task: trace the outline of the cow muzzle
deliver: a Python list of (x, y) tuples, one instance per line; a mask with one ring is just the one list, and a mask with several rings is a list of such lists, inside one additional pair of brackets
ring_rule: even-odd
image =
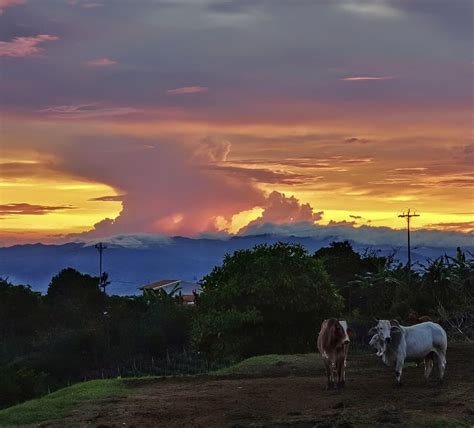
[(390, 337), (386, 337), (388, 338), (385, 338), (385, 341), (387, 344), (391, 342), (391, 338)]

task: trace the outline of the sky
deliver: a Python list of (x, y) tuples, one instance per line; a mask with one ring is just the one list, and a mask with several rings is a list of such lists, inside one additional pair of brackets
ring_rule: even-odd
[(474, 232), (473, 45), (474, 2), (470, 0), (29, 0), (0, 0), (0, 245), (33, 242), (60, 242), (139, 233), (192, 236), (237, 234), (306, 227), (343, 227), (365, 231), (380, 227), (398, 229), (406, 226), (398, 214), (411, 207), (421, 215), (413, 220), (413, 228), (439, 230), (450, 234)]

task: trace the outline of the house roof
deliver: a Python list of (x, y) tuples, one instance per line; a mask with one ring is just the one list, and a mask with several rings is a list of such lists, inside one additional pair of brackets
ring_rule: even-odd
[(141, 290), (155, 290), (160, 289), (168, 293), (175, 291), (176, 295), (187, 296), (185, 295), (192, 296), (196, 293), (200, 294), (202, 290), (200, 285), (198, 284), (180, 280), (160, 280), (140, 287)]
[(156, 289), (164, 286), (177, 284), (181, 281), (180, 280), (172, 279), (173, 280), (168, 279), (164, 279), (159, 281), (147, 284), (139, 288), (143, 290), (146, 289)]

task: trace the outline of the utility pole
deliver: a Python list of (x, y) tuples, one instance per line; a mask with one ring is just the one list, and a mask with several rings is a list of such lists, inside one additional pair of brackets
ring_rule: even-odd
[(103, 276), (102, 269), (102, 259), (103, 251), (108, 248), (105, 244), (104, 246), (102, 242), (100, 242), (94, 246), (98, 250), (99, 254), (99, 287), (103, 288), (104, 295), (105, 293), (105, 289), (108, 284), (107, 283), (107, 282)]
[(410, 235), (410, 222), (411, 218), (420, 216), (421, 215), (417, 214), (415, 209), (408, 208), (408, 209), (403, 211), (398, 217), (402, 218), (406, 218), (407, 222), (407, 237), (408, 259), (408, 264), (407, 262), (408, 272), (412, 271), (411, 270), (411, 256)]

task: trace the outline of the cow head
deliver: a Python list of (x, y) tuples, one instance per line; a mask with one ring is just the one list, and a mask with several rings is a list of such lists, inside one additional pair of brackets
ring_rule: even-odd
[(343, 320), (341, 320), (340, 319), (339, 324), (342, 328), (343, 332), (342, 330), (343, 341), (342, 341), (344, 345), (348, 345), (350, 342), (350, 336), (353, 334), (351, 329), (349, 327), (348, 329), (347, 321)]
[(351, 331), (348, 327), (346, 321), (333, 318), (326, 321), (329, 334), (328, 337), (330, 344), (328, 342), (329, 347), (339, 348), (347, 345), (351, 342), (349, 336)]
[(377, 335), (380, 341), (386, 345), (390, 344), (395, 341), (398, 343), (401, 332), (400, 323), (396, 320), (378, 320), (377, 325), (368, 331)]

